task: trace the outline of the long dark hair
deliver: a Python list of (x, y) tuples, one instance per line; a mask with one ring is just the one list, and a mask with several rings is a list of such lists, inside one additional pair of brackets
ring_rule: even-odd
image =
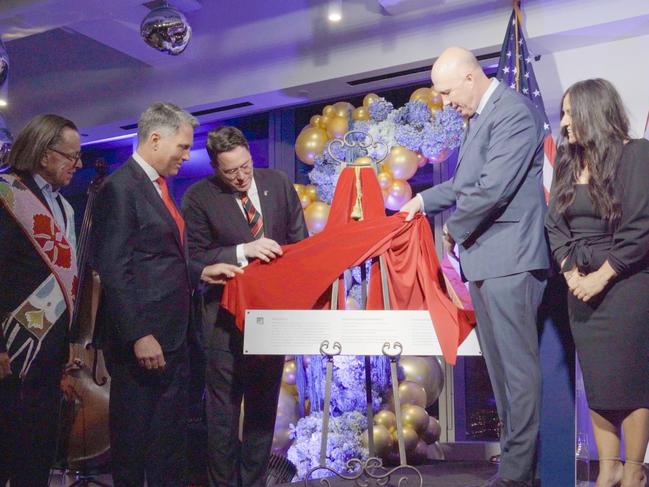
[(59, 143), (63, 135), (64, 129), (68, 128), (78, 132), (76, 125), (70, 120), (55, 114), (43, 114), (33, 117), (21, 131), (16, 138), (12, 146), (7, 160), (7, 164), (14, 169), (34, 173), (38, 170), (45, 153), (47, 149)]
[(561, 101), (561, 117), (563, 118), (563, 101), (569, 95), (571, 115), (571, 128), (577, 142), (573, 144), (569, 144), (566, 128), (561, 130), (555, 166), (555, 180), (552, 191), (556, 209), (562, 215), (575, 199), (575, 185), (582, 170), (587, 167), (589, 174), (588, 191), (596, 211), (603, 218), (612, 222), (620, 218), (621, 210), (620, 204), (615, 194), (615, 179), (624, 144), (628, 138), (629, 122), (620, 97), (614, 86), (606, 80), (597, 78), (578, 82), (569, 87), (564, 94)]

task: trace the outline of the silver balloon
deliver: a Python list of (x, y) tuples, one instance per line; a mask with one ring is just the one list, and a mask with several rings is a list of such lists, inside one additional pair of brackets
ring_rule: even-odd
[(0, 38), (0, 89), (7, 82), (9, 70), (9, 59), (8, 54), (4, 45), (4, 44)]
[(11, 132), (10, 132), (2, 115), (0, 115), (0, 171), (6, 168), (5, 164), (10, 150), (13, 142), (13, 138)]
[(171, 55), (179, 55), (185, 50), (191, 38), (192, 30), (184, 14), (171, 7), (166, 6), (152, 10), (143, 20), (140, 27), (140, 33), (145, 42), (152, 47), (162, 52), (165, 52)]

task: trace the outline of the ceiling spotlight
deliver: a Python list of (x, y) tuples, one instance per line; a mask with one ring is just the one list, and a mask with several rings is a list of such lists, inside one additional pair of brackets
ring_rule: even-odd
[(342, 0), (329, 0), (328, 5), (328, 20), (335, 23), (340, 22), (342, 18)]
[(0, 98), (0, 107), (7, 107), (8, 105), (8, 103), (6, 99), (4, 99)]

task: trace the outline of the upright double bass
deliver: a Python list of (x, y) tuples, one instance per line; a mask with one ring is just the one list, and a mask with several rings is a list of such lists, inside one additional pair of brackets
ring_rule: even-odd
[(97, 175), (90, 184), (82, 225), (77, 244), (77, 257), (79, 272), (79, 289), (73, 312), (71, 332), (70, 361), (66, 372), (67, 380), (73, 391), (74, 400), (66, 401), (62, 416), (61, 441), (65, 455), (63, 462), (67, 469), (84, 472), (107, 463), (109, 459), (110, 441), (108, 421), (108, 411), (110, 384), (110, 377), (106, 369), (103, 355), (94, 342), (95, 328), (95, 320), (100, 298), (100, 284), (98, 275), (91, 269), (88, 260), (90, 248), (90, 233), (92, 222), (92, 211), (96, 197), (107, 172), (107, 165), (102, 159), (95, 163)]

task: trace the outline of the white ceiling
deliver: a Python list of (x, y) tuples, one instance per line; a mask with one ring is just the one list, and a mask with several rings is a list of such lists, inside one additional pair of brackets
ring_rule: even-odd
[[(206, 116), (213, 119), (364, 92), (417, 81), (427, 82), (426, 71), (350, 87), (349, 81), (410, 68), (427, 67), (446, 45), (462, 44), (478, 53), (498, 52), (511, 8), (511, 0), (343, 0), (344, 19), (335, 26), (325, 20), (326, 0), (169, 0), (170, 4), (185, 13), (194, 31), (188, 50), (178, 57), (157, 52), (142, 41), (139, 34), (140, 22), (150, 10), (139, 0), (0, 0), (0, 32), (10, 55), (9, 103), (6, 116), (14, 133), (35, 113), (54, 112), (66, 115), (80, 126), (86, 141), (126, 133), (119, 126), (134, 123), (139, 113), (152, 101), (166, 99), (192, 110), (210, 108), (247, 101), (253, 106)], [(649, 33), (649, 3), (645, 0), (625, 0), (624, 6), (612, 8), (609, 0), (529, 0), (524, 2), (529, 43), (540, 53), (564, 48), (567, 38), (573, 46), (601, 42), (608, 38)]]

